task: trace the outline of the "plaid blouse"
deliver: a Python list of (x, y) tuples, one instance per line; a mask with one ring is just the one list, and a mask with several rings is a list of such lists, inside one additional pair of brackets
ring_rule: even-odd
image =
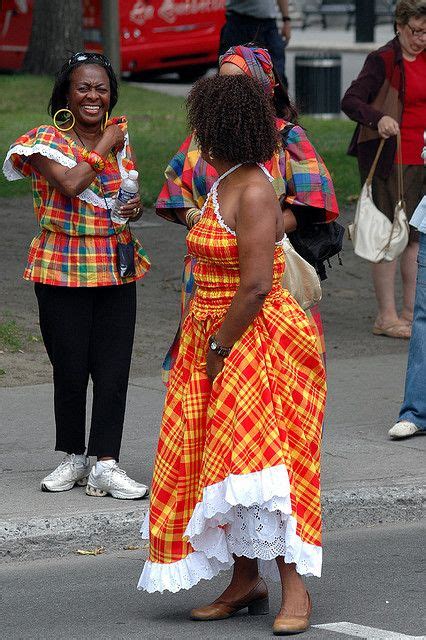
[[(110, 153), (106, 159), (106, 167), (84, 191), (75, 197), (66, 196), (48, 183), (47, 179), (34, 168), (29, 160), (32, 154), (40, 154), (70, 169), (83, 159), (80, 146), (64, 133), (49, 125), (42, 125), (21, 136), (11, 145), (3, 166), (3, 171), (7, 179), (14, 180), (31, 176), (34, 211), (41, 230), (31, 243), (24, 278), (32, 281), (50, 285), (76, 287), (94, 287), (124, 284), (142, 278), (150, 266), (149, 260), (139, 241), (133, 237), (128, 225), (114, 225), (110, 218), (110, 210), (122, 179), (127, 176), (129, 142), (125, 118), (116, 118), (111, 121), (119, 124), (126, 133), (126, 141), (124, 149), (116, 154)], [(121, 278), (116, 266), (117, 241), (129, 242), (134, 239), (136, 276)]]
[[(312, 216), (312, 208), (316, 209), (314, 222), (330, 222), (339, 216), (338, 206), (331, 177), (322, 159), (308, 139), (304, 130), (299, 126), (293, 126), (287, 134), (284, 129), (288, 123), (281, 119), (277, 119), (277, 127), (285, 139), (283, 146), (265, 166), (274, 178), (273, 185), (278, 197), (284, 196), (284, 200), (290, 205), (297, 205), (306, 206), (306, 216)], [(201, 158), (199, 149), (194, 136), (188, 136), (165, 170), (166, 181), (156, 203), (157, 213), (168, 220), (179, 222), (172, 209), (197, 207), (201, 208), (211, 187), (217, 178), (215, 170)]]

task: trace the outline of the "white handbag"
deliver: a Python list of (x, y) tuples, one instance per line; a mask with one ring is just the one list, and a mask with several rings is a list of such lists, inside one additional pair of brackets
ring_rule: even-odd
[(296, 252), (288, 238), (286, 236), (283, 241), (283, 247), (285, 255), (285, 269), (282, 281), (283, 288), (287, 289), (305, 311), (320, 301), (322, 297), (322, 293), (320, 281), (315, 268), (306, 261)]
[(401, 254), (407, 245), (409, 237), (409, 226), (405, 211), (405, 206), (403, 198), (403, 179), (402, 172), (400, 136), (398, 133), (397, 142), (398, 162), (397, 166), (398, 198), (394, 212), (394, 218), (392, 223), (374, 204), (372, 194), (372, 180), (385, 141), (382, 139), (366, 181), (362, 188), (357, 205), (354, 222), (348, 226), (348, 233), (354, 247), (354, 252), (359, 256), (371, 262), (376, 263), (393, 260)]

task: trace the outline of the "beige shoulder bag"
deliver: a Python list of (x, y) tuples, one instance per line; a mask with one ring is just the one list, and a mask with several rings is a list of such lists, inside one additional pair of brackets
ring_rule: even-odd
[(286, 236), (283, 241), (283, 247), (285, 255), (285, 269), (282, 284), (283, 288), (288, 290), (304, 310), (308, 309), (320, 301), (322, 296), (321, 283), (314, 267), (298, 254)]
[(366, 181), (362, 188), (357, 205), (354, 222), (348, 228), (349, 236), (353, 244), (355, 253), (366, 260), (375, 263), (394, 260), (402, 253), (407, 245), (409, 236), (409, 226), (405, 211), (405, 204), (403, 198), (403, 184), (401, 147), (400, 134), (397, 135), (397, 143), (398, 162), (397, 166), (398, 198), (395, 206), (393, 223), (377, 208), (373, 201), (372, 192), (372, 181), (385, 140), (381, 140), (380, 144)]

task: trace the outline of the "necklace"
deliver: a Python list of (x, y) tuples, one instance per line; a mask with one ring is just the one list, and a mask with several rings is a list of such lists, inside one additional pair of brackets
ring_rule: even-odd
[(74, 132), (78, 139), (81, 143), (82, 144), (84, 149), (87, 149), (87, 146), (83, 141), (81, 137), (75, 129), (73, 129)]

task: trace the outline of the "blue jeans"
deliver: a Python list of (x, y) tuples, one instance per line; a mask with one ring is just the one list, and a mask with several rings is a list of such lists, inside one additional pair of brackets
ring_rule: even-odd
[(426, 233), (419, 233), (420, 238), (418, 260), (418, 270), (412, 332), (409, 348), (409, 354), (407, 368), (404, 399), (400, 411), (398, 421), (406, 420), (413, 423), (422, 430), (426, 430)]

